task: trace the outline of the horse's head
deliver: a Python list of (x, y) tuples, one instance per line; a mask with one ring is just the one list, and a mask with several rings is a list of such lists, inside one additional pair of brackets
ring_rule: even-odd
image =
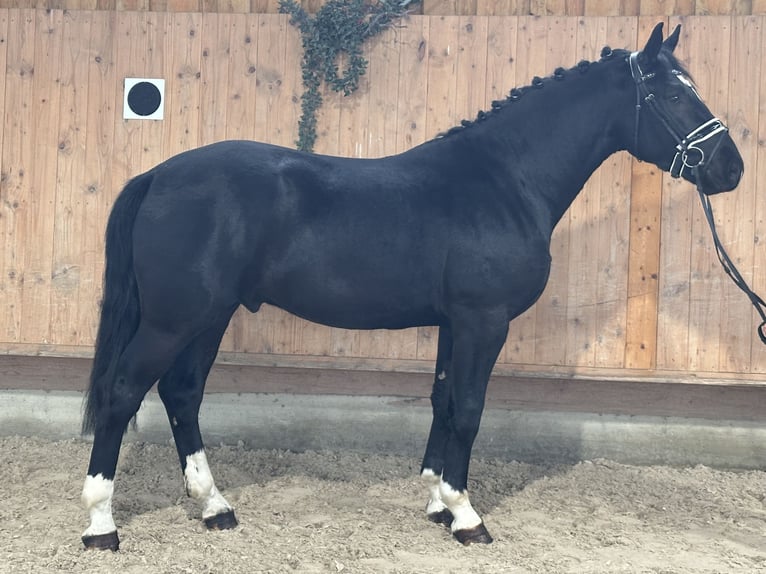
[(628, 62), (636, 90), (635, 129), (630, 149), (637, 158), (654, 164), (675, 177), (682, 177), (695, 185), (707, 195), (733, 190), (738, 184), (743, 172), (743, 160), (726, 127), (705, 105), (689, 76), (673, 55), (680, 34), (680, 25), (664, 42), (662, 36), (662, 22), (654, 28), (644, 50), (628, 55)]

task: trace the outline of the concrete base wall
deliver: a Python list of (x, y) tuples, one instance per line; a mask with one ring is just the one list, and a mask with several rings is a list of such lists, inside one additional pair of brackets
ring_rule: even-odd
[[(752, 422), (645, 416), (605, 415), (572, 412), (520, 411), (491, 408), (485, 412), (473, 456), (530, 462), (564, 463), (601, 458), (632, 464), (704, 465), (727, 468), (766, 469), (766, 425)], [(208, 444), (230, 444), (243, 441), (252, 448), (302, 450), (351, 450), (363, 452), (386, 452), (420, 457), (424, 450), (431, 419), (430, 409), (423, 401), (389, 397), (353, 397), (332, 395), (250, 394), (217, 393), (206, 396), (201, 413), (203, 435)], [(66, 439), (79, 436), (82, 394), (77, 392), (1, 391), (0, 396), (0, 433)], [(128, 432), (126, 440), (165, 442), (171, 440), (169, 424), (157, 395), (151, 393), (137, 416), (137, 428)]]

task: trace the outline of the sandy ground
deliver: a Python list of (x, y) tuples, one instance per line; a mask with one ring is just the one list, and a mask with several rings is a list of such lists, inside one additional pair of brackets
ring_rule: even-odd
[(476, 459), (472, 467), (472, 499), (496, 541), (490, 546), (461, 547), (444, 528), (425, 521), (425, 489), (417, 477), (419, 461), (412, 458), (378, 455), (250, 450), (244, 446), (209, 448), (208, 455), (219, 487), (236, 507), (240, 528), (225, 532), (207, 532), (199, 519), (199, 508), (185, 497), (174, 449), (169, 445), (128, 444), (123, 447), (114, 506), (122, 542), (119, 553), (82, 551), (79, 537), (87, 522), (79, 498), (90, 446), (83, 441), (50, 442), (35, 438), (0, 438), (0, 564), (1, 573), (97, 572), (102, 573), (246, 573), (265, 572), (428, 573), (738, 573), (766, 572), (766, 472), (729, 472), (703, 468), (632, 467), (601, 460), (556, 468)]

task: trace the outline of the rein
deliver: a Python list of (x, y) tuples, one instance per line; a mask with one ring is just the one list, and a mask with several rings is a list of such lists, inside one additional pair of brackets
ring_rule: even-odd
[(762, 343), (766, 344), (766, 302), (751, 289), (728, 255), (721, 242), (716, 229), (712, 208), (709, 196), (705, 195), (698, 187), (698, 191), (704, 212), (712, 234), (717, 256), (724, 270), (738, 288), (744, 292), (751, 302), (753, 306), (760, 316), (762, 321), (757, 330)]
[[(634, 150), (638, 148), (640, 112), (644, 101), (653, 110), (662, 124), (677, 142), (675, 155), (670, 167), (669, 172), (673, 178), (680, 178), (687, 167), (694, 174), (698, 192), (707, 221), (710, 228), (718, 259), (726, 273), (738, 288), (744, 292), (760, 316), (762, 321), (757, 331), (762, 343), (766, 344), (766, 302), (751, 289), (725, 250), (717, 232), (710, 198), (701, 190), (699, 173), (704, 167), (706, 156), (699, 144), (716, 136), (726, 134), (729, 130), (719, 119), (714, 117), (697, 127), (684, 137), (679, 135), (684, 132), (673, 127), (673, 120), (664, 114), (655, 102), (655, 96), (647, 87), (645, 81), (655, 77), (654, 73), (645, 74), (641, 71), (638, 61), (638, 52), (634, 52), (627, 58), (636, 87)], [(713, 158), (722, 142), (722, 138), (718, 138), (709, 159)], [(672, 73), (680, 75), (676, 70)]]

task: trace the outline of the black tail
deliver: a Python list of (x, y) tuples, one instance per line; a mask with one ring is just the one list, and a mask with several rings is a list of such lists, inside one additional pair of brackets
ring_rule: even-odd
[(82, 430), (85, 435), (95, 430), (100, 414), (108, 404), (114, 379), (113, 374), (117, 361), (137, 330), (140, 318), (140, 303), (133, 263), (133, 227), (138, 210), (147, 193), (153, 177), (150, 172), (130, 180), (114, 203), (106, 229), (106, 265), (104, 277), (104, 291), (89, 388), (86, 394)]

